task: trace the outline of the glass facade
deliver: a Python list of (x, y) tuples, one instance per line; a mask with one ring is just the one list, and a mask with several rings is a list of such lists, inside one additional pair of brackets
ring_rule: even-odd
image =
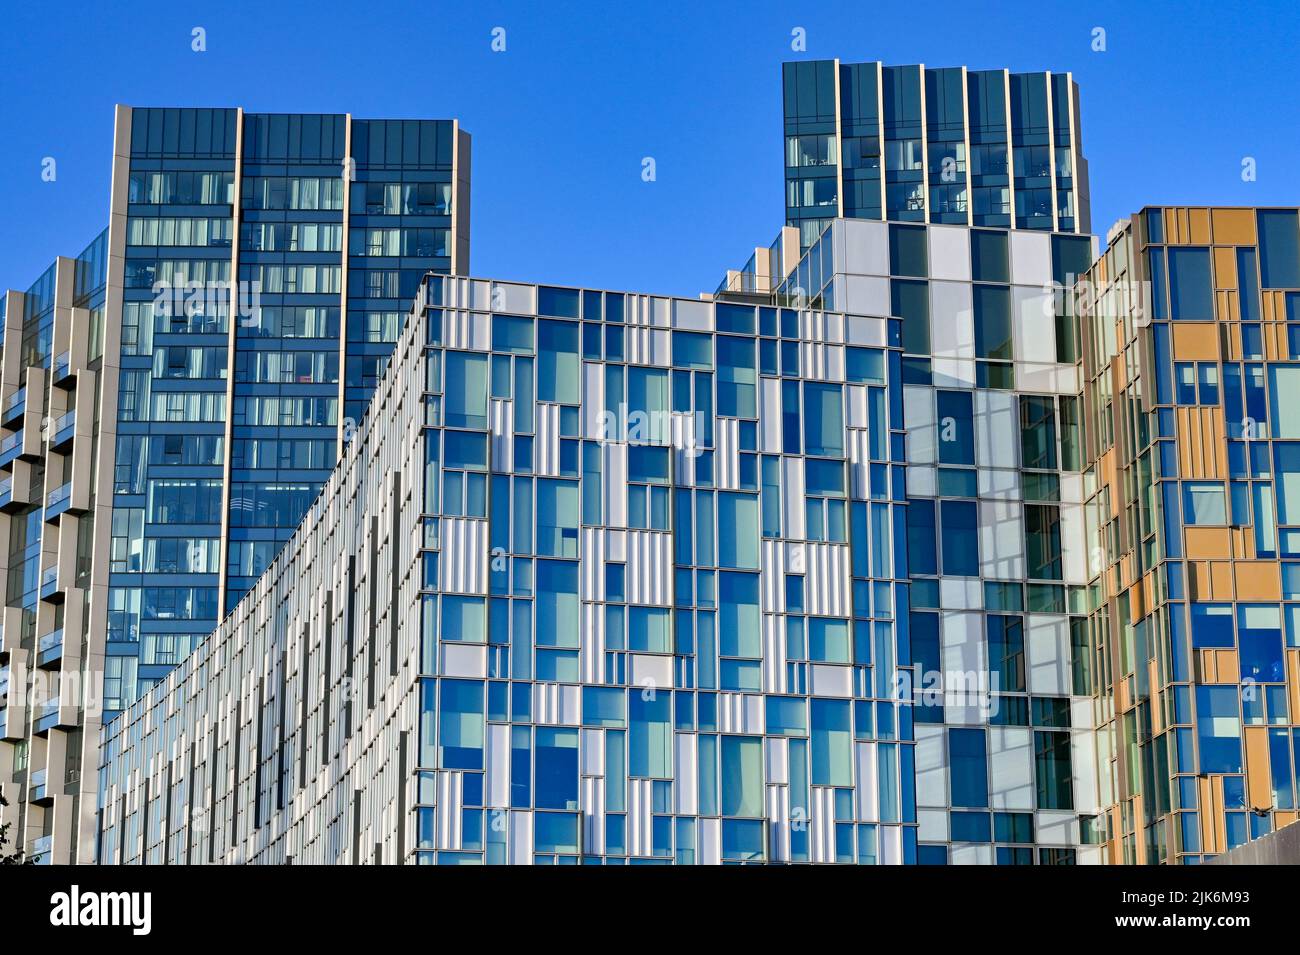
[(1079, 140), (1078, 92), (1070, 74), (969, 71), (961, 67), (940, 69), (825, 60), (785, 63), (783, 70), (786, 222), (799, 229), (802, 248), (809, 248), (832, 217), (1086, 233), (1090, 230), (1086, 168)]
[(908, 624), (912, 666), (901, 692), (914, 700), (918, 861), (929, 864), (1072, 864), (1100, 859), (1093, 833), (1098, 814), (1089, 654), (1079, 643), (1085, 618), (1082, 458), (1074, 318), (1063, 292), (1093, 259), (1093, 240), (1085, 235), (834, 219), (777, 292), (818, 309), (898, 316), (907, 485), (905, 547), (910, 584)]
[(108, 232), (94, 239), (77, 258), (58, 258), (27, 291), (0, 295), (2, 397), (0, 414), (0, 557), (4, 562), (5, 592), (0, 624), (0, 775), (9, 805), (0, 808), (0, 821), (10, 826), (14, 845), (38, 864), (74, 858), (84, 835), (93, 854), (93, 828), (94, 772), (82, 775), (82, 766), (97, 763), (99, 664), (88, 655), (95, 494), (93, 481), (101, 448), (99, 402), (103, 369)]
[[(885, 317), (432, 277), (359, 439), (281, 558), (196, 655), (113, 724), (103, 766), (103, 861), (192, 858), (440, 863), (916, 862), (917, 854), (912, 699), (895, 691), (910, 664), (899, 323)], [(173, 730), (187, 746), (216, 680), (234, 678), (233, 670), (259, 682), (235, 721), (271, 720), (217, 745), (218, 765), (281, 765), (246, 787), (173, 812), (171, 825), (138, 837), (145, 818), (120, 801), (136, 765)], [(338, 768), (360, 789), (354, 808), (331, 800), (312, 809), (319, 830), (299, 816), (297, 791)], [(364, 769), (353, 758), (360, 700), (396, 714)], [(207, 666), (280, 600), (270, 629), (219, 676)], [(254, 838), (268, 798), (284, 809), (282, 839)], [(187, 814), (215, 812), (218, 849), (208, 849)], [(358, 538), (355, 558), (325, 560), (340, 545), (335, 526)], [(213, 758), (197, 750), (178, 772), (197, 773)], [(769, 364), (779, 353), (803, 356), (781, 372)], [(351, 838), (327, 840), (335, 815)], [(356, 681), (352, 698), (338, 692), (344, 678)], [(283, 768), (306, 751), (296, 775)]]
[[(7, 588), (0, 640), (0, 777), (23, 787), (1, 812), (38, 861), (489, 864), (1199, 864), (1300, 819), (1300, 431), (1287, 410), (1300, 392), (1300, 222), (1296, 209), (1149, 208), (1112, 229), (1104, 254), (1088, 234), (1088, 187), (1071, 76), (810, 61), (784, 67), (787, 226), (698, 300), (467, 278), (468, 138), (454, 122), (120, 108), (112, 226), (76, 259), (60, 259), (25, 292), (0, 296), (0, 495)], [(69, 699), (70, 682), (100, 696)]]
[(1300, 372), (1300, 228), (1295, 209), (1149, 208), (1125, 222), (1075, 293), (1084, 322), (1083, 351), (1090, 571), (1088, 641), (1096, 650), (1096, 688), (1108, 721), (1102, 728), (1100, 774), (1109, 825), (1101, 831), (1109, 861), (1117, 863), (1197, 863), (1296, 821), (1296, 760), (1300, 753), (1300, 533), (1289, 527), (1300, 519), (1295, 391)]
[(340, 114), (246, 114), (237, 109), (123, 109), (119, 118), (130, 160), (114, 190), (125, 197), (126, 233), (106, 648), (122, 675), (105, 707), (115, 711), (177, 664), (262, 574), (322, 487), (364, 408), (423, 275), (467, 265), (467, 241), (454, 264), (453, 193), (458, 150), (467, 150), (468, 137), (450, 120), (371, 121)]

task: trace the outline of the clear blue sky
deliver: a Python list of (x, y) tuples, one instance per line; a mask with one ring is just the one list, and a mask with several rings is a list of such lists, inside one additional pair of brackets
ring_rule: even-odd
[[(269, 112), (349, 112), (362, 117), (458, 117), (473, 136), (472, 272), (476, 275), (691, 295), (714, 288), (722, 273), (773, 237), (783, 217), (780, 62), (800, 58), (1073, 71), (1082, 91), (1084, 149), (1091, 168), (1094, 230), (1103, 233), (1115, 219), (1149, 203), (1300, 204), (1296, 159), (1300, 136), (1300, 99), (1294, 93), (1299, 31), (1295, 2), (1214, 3), (894, 2), (799, 3), (777, 2), (529, 3), (362, 2), (71, 2), (55, 5), (9, 3), (0, 20), (0, 201), (0, 287), (26, 288), (56, 254), (74, 254), (104, 226), (107, 215), (113, 105), (234, 106)], [(1241, 181), (1242, 157), (1257, 159), (1258, 181)], [(791, 52), (791, 29), (806, 29), (807, 53)], [(194, 26), (206, 28), (208, 52), (190, 50)], [(642, 182), (641, 159), (655, 157), (658, 181)], [(507, 51), (491, 52), (491, 30), (505, 27)], [(45, 156), (57, 159), (57, 181), (40, 180)], [(1091, 51), (1093, 27), (1106, 29), (1106, 52)]]

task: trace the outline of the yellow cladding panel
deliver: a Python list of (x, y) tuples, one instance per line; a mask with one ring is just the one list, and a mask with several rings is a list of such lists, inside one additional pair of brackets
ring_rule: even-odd
[(1291, 715), (1293, 723), (1300, 720), (1300, 649), (1294, 648), (1287, 648), (1286, 655), (1288, 692)]
[(1191, 559), (1208, 559), (1215, 558), (1230, 559), (1232, 555), (1230, 528), (1224, 527), (1201, 527), (1189, 526), (1184, 528), (1186, 545), (1186, 558)]
[(1253, 560), (1255, 558), (1254, 535), (1249, 528), (1233, 528), (1233, 556), (1237, 559)]
[(1217, 828), (1214, 823), (1214, 812), (1213, 781), (1211, 777), (1203, 776), (1198, 779), (1199, 787), (1200, 821), (1201, 831), (1202, 851), (1210, 853), (1216, 853), (1222, 850), (1216, 840)]
[(1253, 246), (1257, 243), (1255, 214), (1249, 209), (1238, 209), (1218, 208), (1210, 211), (1213, 230), (1213, 240), (1215, 244)]
[(1239, 298), (1236, 290), (1219, 289), (1213, 293), (1215, 320), (1223, 323), (1238, 321), (1240, 317), (1239, 308)]
[(1218, 479), (1226, 476), (1226, 434), (1222, 409), (1217, 407), (1182, 407), (1177, 409), (1177, 432), (1181, 473), (1183, 477), (1198, 479)]
[(1222, 852), (1226, 847), (1226, 816), (1224, 810), (1224, 780), (1222, 776), (1212, 776), (1211, 781), (1212, 804), (1215, 824), (1216, 842)]
[(1152, 735), (1159, 735), (1165, 728), (1163, 721), (1165, 710), (1164, 702), (1161, 691), (1154, 689), (1162, 685), (1160, 675), (1158, 661), (1153, 658), (1148, 661), (1148, 676), (1149, 686), (1153, 688), (1153, 703), (1149, 708), (1151, 719), (1151, 729)]
[(1288, 356), (1288, 348), (1285, 336), (1285, 326), (1277, 323), (1265, 323), (1262, 327), (1265, 359), (1272, 361), (1286, 360)]
[(1211, 651), (1216, 655), (1216, 671), (1219, 683), (1236, 684), (1240, 682), (1239, 663), (1237, 651), (1232, 649), (1219, 649)]
[(1276, 601), (1281, 599), (1280, 590), (1280, 565), (1274, 561), (1249, 561), (1243, 560), (1234, 562), (1236, 578), (1236, 595), (1238, 600), (1259, 601)]
[(1165, 208), (1163, 211), (1164, 215), (1165, 235), (1166, 242), (1170, 244), (1180, 244), (1182, 241), (1179, 229), (1179, 210), (1172, 208)]
[(1268, 740), (1268, 728), (1263, 726), (1246, 726), (1244, 730), (1249, 807), (1253, 809), (1270, 809), (1273, 805)]
[(1145, 577), (1128, 587), (1130, 623), (1135, 625), (1148, 615), (1149, 597), (1146, 585), (1147, 581)]
[(1213, 649), (1201, 649), (1200, 654), (1200, 681), (1206, 684), (1216, 684), (1220, 682), (1217, 667), (1217, 655)]
[[(1221, 338), (1224, 359), (1230, 361), (1242, 361), (1243, 353), (1239, 324), (1233, 323), (1222, 326), (1227, 333)], [(1225, 314), (1225, 309), (1230, 313), (1236, 306), (1235, 293), (1221, 291), (1215, 293), (1215, 301), (1216, 313), (1220, 321), (1233, 322), (1230, 315)]]
[(1208, 245), (1210, 241), (1210, 223), (1209, 210), (1202, 208), (1188, 209), (1188, 217), (1190, 233), (1190, 243), (1197, 245)]
[(1219, 357), (1219, 349), (1218, 326), (1211, 322), (1194, 322), (1186, 321), (1173, 323), (1173, 350), (1175, 360), (1217, 361)]
[(1213, 599), (1220, 600), (1233, 600), (1232, 575), (1233, 562), (1229, 561), (1211, 561), (1210, 566)]
[(1188, 560), (1188, 566), (1192, 600), (1206, 600), (1224, 601), (1233, 600), (1232, 575), (1232, 561)]
[(1213, 248), (1214, 284), (1216, 289), (1226, 290), (1238, 288), (1235, 248), (1219, 247)]

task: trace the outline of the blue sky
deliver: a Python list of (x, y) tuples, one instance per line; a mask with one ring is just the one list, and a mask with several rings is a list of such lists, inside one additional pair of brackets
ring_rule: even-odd
[[(1293, 94), (1300, 21), (1294, 3), (1262, 2), (1236, 8), (1214, 3), (873, 3), (704, 2), (606, 3), (401, 3), (135, 2), (127, 6), (96, 1), (63, 3), (58, 17), (42, 4), (10, 5), (0, 29), (0, 124), (8, 140), (0, 155), (0, 287), (26, 288), (57, 254), (73, 255), (106, 224), (114, 104), (242, 107), (267, 112), (349, 112), (362, 117), (458, 117), (473, 136), (472, 273), (488, 277), (696, 295), (774, 236), (783, 216), (780, 62), (800, 58), (1073, 71), (1081, 89), (1085, 154), (1090, 164), (1095, 231), (1148, 203), (1300, 204), (1294, 166), (1300, 132), (1300, 99)], [(1240, 163), (1248, 155), (1256, 160), (1257, 181), (1242, 182)], [(191, 51), (191, 29), (206, 29), (208, 51)], [(791, 52), (791, 30), (806, 30), (807, 53)], [(41, 181), (43, 158), (57, 160), (57, 180)], [(506, 52), (491, 51), (493, 28), (505, 28)], [(645, 156), (655, 157), (657, 181), (640, 178)], [(1091, 49), (1096, 26), (1106, 30), (1106, 51)]]

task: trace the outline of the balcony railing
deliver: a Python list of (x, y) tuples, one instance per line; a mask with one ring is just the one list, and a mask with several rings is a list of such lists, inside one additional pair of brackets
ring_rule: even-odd
[(61, 628), (39, 638), (37, 658), (37, 666), (43, 666), (61, 659), (63, 654), (64, 630)]
[(46, 865), (50, 864), (50, 853), (52, 846), (52, 835), (45, 835), (34, 840), (30, 857), (33, 863), (39, 865)]
[[(71, 482), (68, 482), (52, 491), (47, 499), (45, 511), (45, 520), (49, 521), (68, 509), (71, 496)], [(3, 503), (3, 494), (0, 494), (0, 503)]]
[(50, 435), (50, 449), (57, 449), (71, 442), (75, 435), (75, 409), (64, 414), (55, 422)]
[(50, 729), (58, 725), (60, 706), (60, 698), (56, 695), (38, 706), (34, 724), (33, 731), (37, 733), (45, 733)]
[(19, 389), (7, 398), (0, 407), (0, 422), (7, 423), (22, 415), (25, 410), (26, 388), (24, 387)]
[(0, 440), (0, 467), (9, 464), (21, 453), (23, 442), (23, 433), (21, 429), (13, 434)]
[(58, 591), (58, 570), (57, 565), (53, 565), (42, 570), (40, 578), (40, 596), (42, 599), (54, 596)]
[(76, 376), (72, 367), (70, 351), (65, 351), (53, 359), (52, 370), (52, 380), (56, 385), (71, 381)]

